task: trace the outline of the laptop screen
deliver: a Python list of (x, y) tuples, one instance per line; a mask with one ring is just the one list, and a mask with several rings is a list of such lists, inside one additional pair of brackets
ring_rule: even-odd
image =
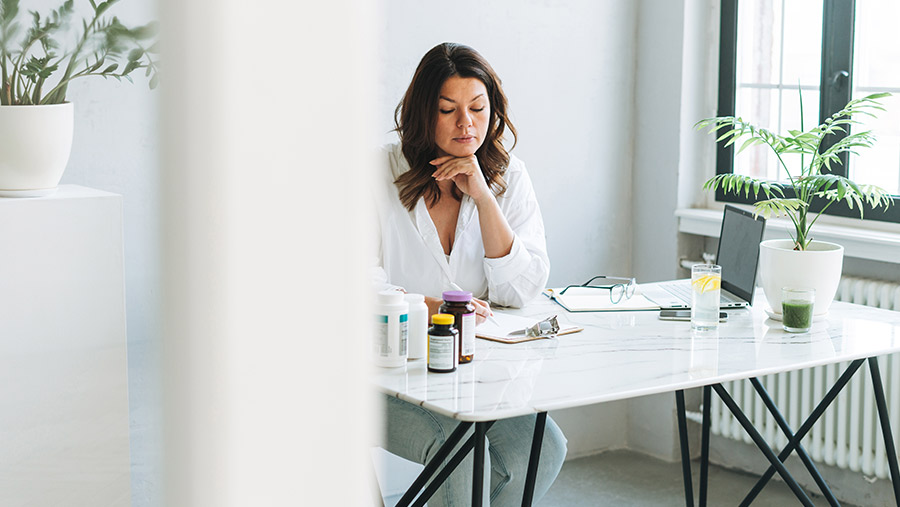
[(765, 226), (765, 221), (761, 216), (754, 218), (753, 213), (726, 204), (724, 212), (717, 254), (717, 262), (722, 268), (722, 278), (721, 287), (744, 299), (752, 304), (759, 258), (759, 244), (762, 240)]

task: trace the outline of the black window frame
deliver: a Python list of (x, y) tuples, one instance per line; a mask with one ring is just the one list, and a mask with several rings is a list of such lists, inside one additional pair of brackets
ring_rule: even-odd
[[(844, 107), (851, 98), (853, 62), (853, 33), (855, 25), (855, 0), (823, 0), (823, 25), (820, 87), (819, 123)], [(731, 116), (735, 114), (737, 40), (738, 22), (738, 0), (721, 0), (719, 71), (717, 116)], [(886, 211), (883, 207), (875, 209), (868, 205), (863, 206), (864, 220), (900, 223), (900, 196), (893, 194), (891, 206)], [(716, 174), (733, 174), (734, 156), (734, 145), (724, 146), (724, 141), (717, 144), (716, 155)], [(719, 202), (746, 204), (755, 204), (756, 199), (726, 192), (720, 186), (715, 193), (715, 200)], [(851, 209), (844, 201), (831, 204), (825, 214), (859, 219), (859, 207)], [(832, 165), (831, 173), (846, 176), (849, 167), (846, 152), (842, 156), (842, 165)], [(816, 199), (811, 203), (810, 210), (817, 213), (825, 204)], [(794, 195), (790, 188), (782, 187), (788, 196)], [(832, 144), (840, 138), (834, 137)], [(821, 148), (827, 149), (830, 144)]]

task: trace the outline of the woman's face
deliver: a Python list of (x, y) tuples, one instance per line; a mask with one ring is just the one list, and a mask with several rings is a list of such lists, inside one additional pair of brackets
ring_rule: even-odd
[(439, 97), (437, 122), (435, 136), (439, 156), (450, 155), (457, 157), (466, 157), (474, 154), (484, 141), (490, 121), (490, 106), (486, 88), (483, 82), (476, 78), (466, 78), (454, 76), (447, 79), (442, 86)]

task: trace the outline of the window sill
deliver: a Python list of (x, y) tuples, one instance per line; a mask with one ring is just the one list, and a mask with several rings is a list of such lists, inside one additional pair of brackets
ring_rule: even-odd
[[(894, 263), (900, 259), (900, 232), (864, 229), (856, 226), (817, 223), (813, 230), (815, 239), (840, 244), (845, 248), (845, 256), (850, 257)], [(675, 211), (679, 232), (710, 237), (719, 237), (721, 227), (722, 211), (711, 209), (694, 209), (682, 208)], [(764, 239), (790, 238), (794, 225), (786, 218), (768, 219)]]

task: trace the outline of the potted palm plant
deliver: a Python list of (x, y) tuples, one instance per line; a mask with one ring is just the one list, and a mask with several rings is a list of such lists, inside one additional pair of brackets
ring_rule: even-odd
[[(66, 100), (67, 88), (73, 81), (91, 77), (132, 81), (132, 73), (142, 68), (151, 88), (158, 85), (158, 63), (155, 58), (156, 45), (151, 43), (156, 34), (155, 23), (130, 28), (106, 12), (120, 0), (89, 1), (92, 13), (82, 21), (80, 28), (73, 29), (71, 23), (75, 9), (73, 0), (65, 0), (61, 6), (45, 15), (32, 11), (26, 16), (20, 12), (19, 0), (0, 0), (0, 196), (34, 196), (45, 195), (55, 190), (65, 169), (71, 148), (74, 124), (74, 105)], [(22, 19), (28, 17), (31, 22), (23, 24)]]
[[(787, 181), (777, 182), (739, 174), (719, 174), (704, 183), (704, 189), (713, 190), (720, 188), (727, 192), (755, 199), (755, 212), (767, 218), (774, 216), (788, 216), (794, 227), (791, 240), (776, 239), (762, 242), (760, 254), (760, 277), (766, 297), (775, 314), (781, 314), (781, 288), (787, 286), (816, 288), (814, 314), (821, 315), (827, 312), (838, 286), (842, 269), (843, 247), (837, 244), (814, 240), (811, 234), (812, 227), (824, 211), (837, 202), (846, 202), (851, 209), (857, 208), (862, 219), (864, 204), (874, 208), (891, 206), (892, 198), (884, 189), (874, 185), (858, 184), (846, 177), (827, 172), (833, 164), (841, 164), (841, 153), (855, 154), (858, 149), (872, 146), (875, 140), (872, 131), (850, 132), (850, 126), (860, 124), (855, 118), (861, 115), (875, 116), (875, 111), (884, 110), (879, 100), (891, 94), (879, 93), (850, 101), (845, 107), (814, 128), (807, 130), (803, 128), (802, 95), (800, 101), (801, 126), (799, 130), (789, 130), (787, 135), (780, 135), (733, 116), (718, 117), (701, 120), (695, 126), (718, 135), (717, 142), (724, 142), (726, 146), (741, 142), (738, 153), (752, 146), (765, 145), (773, 152), (787, 177)], [(785, 162), (784, 155), (799, 154), (799, 165), (792, 171)], [(810, 207), (814, 199), (822, 203), (822, 208), (814, 212)], [(836, 139), (830, 146), (825, 143)]]

